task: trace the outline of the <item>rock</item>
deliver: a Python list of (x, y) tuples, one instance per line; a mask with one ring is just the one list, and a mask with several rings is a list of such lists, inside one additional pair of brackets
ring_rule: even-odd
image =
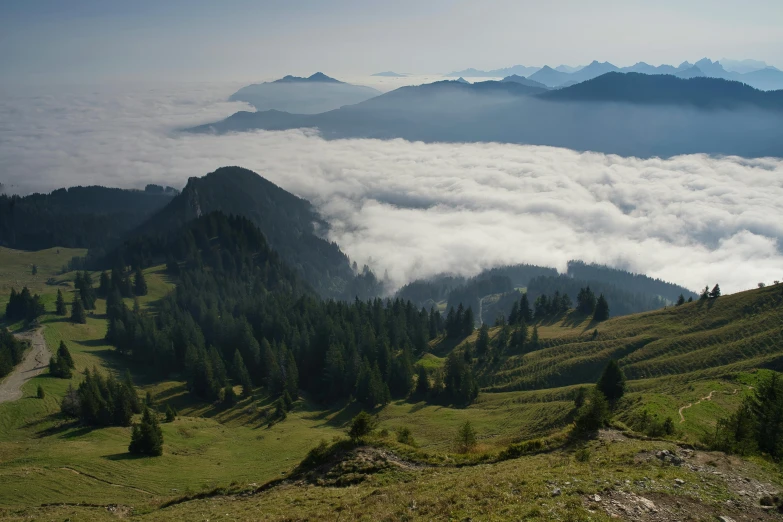
[(601, 502), (601, 497), (597, 494), (595, 494), (588, 498), (594, 502)]
[(649, 511), (653, 511), (653, 512), (657, 511), (655, 504), (650, 500), (646, 498), (642, 497), (637, 497), (637, 499), (638, 503), (642, 505), (643, 507)]
[(675, 482), (676, 484), (681, 485), (685, 484), (685, 481), (683, 479), (677, 478), (676, 477)]
[(736, 521), (732, 518), (727, 516), (719, 516), (718, 519), (722, 522), (734, 522)]
[(554, 488), (551, 495), (554, 497), (562, 495), (560, 494), (562, 493), (560, 488)]

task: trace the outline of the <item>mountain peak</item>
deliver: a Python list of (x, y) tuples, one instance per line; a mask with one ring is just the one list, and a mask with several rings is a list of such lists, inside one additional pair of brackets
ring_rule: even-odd
[(276, 80), (271, 83), (304, 83), (308, 82), (315, 83), (345, 83), (328, 76), (321, 72), (317, 72), (308, 77), (299, 77), (291, 75), (287, 75), (280, 79)]

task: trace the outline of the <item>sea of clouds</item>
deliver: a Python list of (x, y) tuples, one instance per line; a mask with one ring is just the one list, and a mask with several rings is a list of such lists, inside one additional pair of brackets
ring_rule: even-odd
[(0, 180), (7, 192), (26, 193), (82, 184), (140, 188), (151, 182), (182, 188), (190, 176), (201, 176), (225, 164), (246, 167), (312, 202), (331, 225), (330, 235), (354, 261), (368, 264), (379, 274), (387, 272), (394, 285), (442, 272), (470, 275), (499, 264), (530, 263), (564, 268), (569, 259), (603, 263), (675, 282), (695, 290), (716, 283), (729, 292), (755, 287), (756, 283), (783, 279), (783, 158), (740, 159), (693, 155), (662, 159), (640, 159), (546, 147), (493, 144), (428, 144), (394, 140), (322, 140), (316, 131), (259, 132), (220, 136), (184, 134), (176, 129), (217, 120), (249, 107), (224, 101), (240, 84), (169, 84), (97, 87), (0, 88)]

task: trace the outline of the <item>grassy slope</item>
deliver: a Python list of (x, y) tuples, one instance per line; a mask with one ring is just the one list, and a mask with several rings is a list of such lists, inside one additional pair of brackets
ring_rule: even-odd
[[(771, 363), (781, 354), (770, 347), (780, 323), (779, 287), (722, 297), (716, 303), (687, 305), (680, 308), (615, 319), (598, 325), (599, 335), (595, 341), (587, 338), (597, 326), (567, 318), (540, 328), (541, 339), (551, 345), (530, 354), (501, 357), (495, 366), (482, 369), (498, 375), (494, 393), (482, 393), (476, 403), (464, 409), (404, 401), (394, 402), (378, 412), (382, 428), (409, 427), (423, 451), (449, 453), (458, 426), (468, 418), (477, 427), (480, 450), (495, 451), (511, 442), (550, 433), (568, 423), (574, 384), (595, 380), (589, 369), (600, 368), (609, 355), (628, 352), (621, 362), (634, 376), (645, 377), (630, 382), (630, 392), (624, 406), (626, 416), (643, 408), (661, 416), (677, 418), (677, 408), (718, 389), (712, 400), (685, 410), (686, 422), (678, 425), (680, 438), (695, 440), (742, 397), (754, 376), (740, 373), (744, 383), (738, 383), (732, 372)], [(132, 505), (142, 513), (180, 494), (212, 488), (216, 485), (262, 483), (290, 470), (316, 442), (344, 433), (344, 426), (357, 411), (354, 406), (324, 411), (304, 399), (285, 422), (268, 427), (263, 414), (271, 407), (269, 398), (257, 395), (228, 410), (190, 400), (182, 382), (140, 383), (161, 399), (176, 405), (182, 415), (175, 423), (163, 425), (165, 442), (164, 456), (157, 459), (128, 459), (129, 428), (86, 430), (63, 423), (56, 413), (68, 382), (43, 375), (25, 384), (25, 397), (14, 403), (0, 405), (0, 507), (25, 508), (53, 502), (114, 503)], [(42, 319), (50, 348), (65, 340), (74, 355), (78, 369), (95, 366), (108, 370), (121, 370), (125, 365), (102, 340), (106, 328), (102, 300), (86, 325), (74, 325), (50, 314)], [(173, 286), (158, 267), (147, 271), (150, 294), (141, 300), (142, 307), (150, 306)], [(420, 363), (430, 368), (438, 367), (453, 343), (436, 343)], [(43, 282), (58, 270), (60, 263), (47, 265), (34, 259), (36, 255), (52, 257), (50, 251), (9, 258), (38, 263)], [(550, 380), (566, 386), (524, 391), (515, 389)], [(43, 285), (49, 310), (53, 309), (54, 286)], [(725, 361), (719, 370), (700, 370), (700, 360), (707, 364)], [(48, 393), (44, 401), (32, 398), (39, 383)], [(73, 273), (58, 277), (68, 291)], [(732, 358), (734, 353), (751, 353), (751, 360)], [(8, 273), (21, 273), (24, 267), (4, 266)], [(742, 311), (741, 319), (733, 321), (738, 309)], [(77, 374), (72, 380), (75, 385), (82, 378)], [(735, 335), (734, 343), (723, 341)]]

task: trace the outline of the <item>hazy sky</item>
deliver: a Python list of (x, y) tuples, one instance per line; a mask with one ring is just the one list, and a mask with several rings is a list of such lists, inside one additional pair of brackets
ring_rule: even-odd
[(549, 0), (483, 0), (479, 1), (415, 0), (261, 0), (140, 0), (128, 1), (86, 0), (1, 0), (0, 13), (0, 82), (32, 83), (173, 80), (239, 80), (322, 71), (334, 75), (368, 74), (384, 70), (419, 73), (436, 73), (471, 67), (494, 68), (519, 64), (534, 65), (583, 64), (595, 59), (627, 66), (639, 60), (654, 64), (713, 58), (755, 58), (783, 68), (783, 0)]

